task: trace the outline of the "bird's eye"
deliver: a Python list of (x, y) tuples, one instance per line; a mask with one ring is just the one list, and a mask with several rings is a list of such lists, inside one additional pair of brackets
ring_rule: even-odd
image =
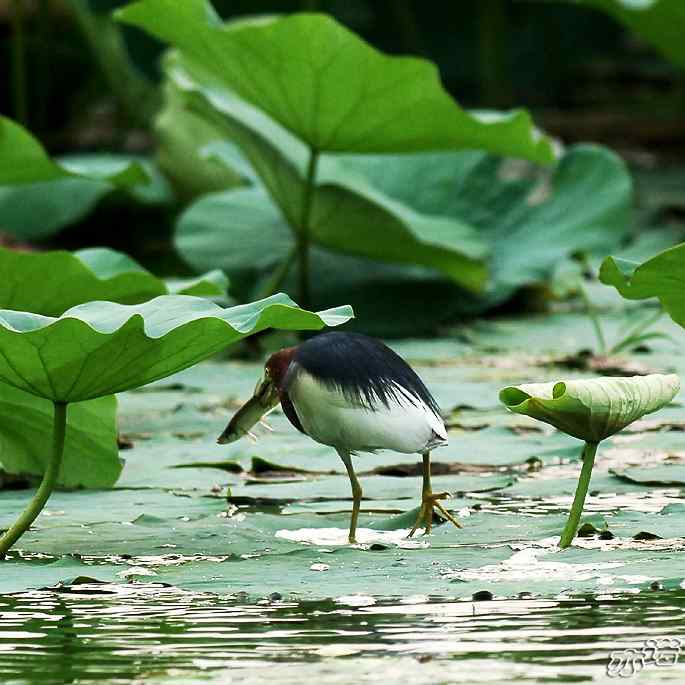
[(271, 377), (271, 372), (269, 368), (267, 367), (265, 367), (265, 377), (266, 379), (270, 379)]

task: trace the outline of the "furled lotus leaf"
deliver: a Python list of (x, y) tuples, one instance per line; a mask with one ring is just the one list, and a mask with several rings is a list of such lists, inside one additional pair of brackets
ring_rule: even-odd
[(670, 402), (680, 390), (680, 381), (677, 375), (653, 375), (624, 378), (607, 377), (592, 379), (527, 384), (506, 387), (500, 393), (500, 399), (511, 412), (527, 415), (552, 425), (570, 435), (585, 441), (596, 443), (612, 435), (646, 414), (656, 411)]
[(91, 302), (71, 308), (57, 319), (21, 311), (0, 310), (0, 380), (38, 396), (61, 402), (77, 402), (134, 388), (164, 377), (188, 367), (246, 336), (268, 328), (311, 330), (344, 323), (353, 315), (350, 306), (315, 313), (302, 310), (287, 296), (279, 294), (250, 304), (224, 309), (204, 299), (187, 296), (161, 296), (139, 305), (124, 305), (107, 302)]
[(88, 301), (104, 299), (125, 304), (135, 304), (164, 294), (180, 294), (202, 296), (223, 296), (226, 291), (226, 277), (219, 271), (213, 271), (191, 280), (178, 281), (167, 284), (155, 276), (126, 254), (106, 248), (93, 248), (81, 250), (73, 253), (64, 251), (36, 252), (21, 252), (0, 247), (0, 309), (24, 310), (49, 316), (58, 316), (69, 308)]

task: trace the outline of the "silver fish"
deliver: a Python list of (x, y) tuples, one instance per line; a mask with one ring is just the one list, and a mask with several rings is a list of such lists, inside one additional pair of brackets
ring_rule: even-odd
[(236, 413), (231, 419), (227, 426), (217, 440), (217, 444), (228, 444), (236, 441), (246, 436), (256, 441), (256, 435), (250, 430), (258, 423), (262, 423), (268, 430), (272, 430), (263, 420), (264, 416), (274, 409), (280, 401), (278, 391), (269, 377), (265, 376), (257, 385), (253, 395)]

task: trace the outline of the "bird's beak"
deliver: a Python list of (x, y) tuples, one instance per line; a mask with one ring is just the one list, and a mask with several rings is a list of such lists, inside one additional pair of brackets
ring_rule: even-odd
[(272, 410), (280, 401), (278, 390), (272, 380), (265, 375), (257, 384), (252, 398), (238, 410), (217, 440), (218, 444), (226, 444), (236, 441), (246, 435), (252, 436), (251, 428), (261, 420), (263, 416)]

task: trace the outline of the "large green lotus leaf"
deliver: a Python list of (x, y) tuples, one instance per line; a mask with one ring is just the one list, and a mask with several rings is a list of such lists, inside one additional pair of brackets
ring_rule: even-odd
[(585, 441), (598, 442), (619, 431), (640, 417), (664, 407), (673, 399), (680, 389), (680, 381), (677, 375), (653, 374), (627, 378), (600, 378), (527, 384), (506, 387), (500, 393), (500, 399), (510, 411), (530, 416), (552, 425), (566, 433)]
[[(399, 337), (434, 333), (438, 324), (449, 322), (475, 300), (445, 278), (439, 271), (425, 267), (383, 263), (372, 259), (341, 254), (320, 248), (312, 248), (310, 256), (311, 282), (317, 285), (311, 297), (315, 307), (320, 310), (341, 301), (350, 302), (354, 306), (357, 317), (350, 327), (378, 336)], [(294, 239), (280, 212), (259, 188), (243, 188), (221, 193), (211, 194), (197, 200), (180, 216), (176, 226), (175, 243), (178, 250), (189, 264), (198, 271), (219, 267), (229, 274), (232, 294), (241, 300), (248, 301), (259, 296), (272, 271), (293, 257)], [(283, 285), (285, 292), (296, 292), (296, 268), (291, 270)], [(412, 317), (397, 317), (395, 307), (399, 300)], [(227, 216), (237, 219), (227, 226)]]
[[(408, 205), (385, 195), (365, 181), (363, 177), (343, 162), (329, 155), (321, 158), (318, 165), (317, 183), (311, 198), (310, 236), (313, 242), (330, 250), (392, 262), (419, 264), (435, 268), (467, 288), (478, 290), (484, 284), (485, 272), (482, 261), (486, 253), (485, 245), (473, 228), (458, 219), (442, 215), (417, 212)], [(304, 145), (262, 114), (231, 96), (201, 85), (202, 76), (196, 77), (178, 63), (178, 58), (172, 55), (168, 60), (168, 73), (179, 88), (186, 91), (190, 105), (219, 127), (240, 146), (290, 226), (299, 226), (305, 201), (305, 172), (307, 151)], [(254, 233), (253, 244), (262, 234), (260, 225), (270, 211), (267, 195), (261, 195), (262, 208), (256, 208), (260, 195), (249, 195), (246, 211), (233, 213), (237, 230)], [(245, 205), (246, 191), (239, 189), (236, 205)], [(230, 234), (223, 237), (225, 243), (241, 244)], [(233, 227), (224, 220), (221, 224), (229, 232)], [(265, 243), (265, 253), (271, 254), (268, 238)]]
[(679, 326), (685, 327), (685, 242), (660, 253), (641, 264), (623, 259), (607, 257), (602, 264), (599, 277), (603, 283), (614, 286), (624, 298), (635, 300), (657, 297), (667, 312)]
[(55, 180), (9, 185), (0, 185), (0, 228), (24, 240), (34, 240), (48, 237), (63, 227), (81, 220), (93, 210), (101, 200), (114, 194), (122, 202), (132, 201), (144, 205), (155, 205), (168, 204), (172, 198), (170, 186), (154, 164), (145, 158), (128, 155), (110, 155), (95, 154), (65, 157), (58, 160), (63, 170), (72, 174)]
[[(117, 435), (117, 402), (115, 396), (106, 396), (98, 399), (73, 404), (68, 411), (64, 458), (58, 481), (59, 486), (69, 488), (85, 487), (90, 488), (103, 488), (112, 486), (121, 474), (122, 463), (118, 456)], [(20, 475), (42, 476), (49, 458), (54, 414), (54, 403), (0, 382), (0, 465), (5, 472)]]
[[(211, 270), (196, 277), (169, 279), (162, 281), (149, 272), (135, 260), (126, 254), (107, 248), (87, 248), (75, 252), (71, 255), (81, 262), (101, 281), (107, 282), (103, 293), (90, 291), (87, 295), (89, 300), (104, 299), (125, 304), (138, 303), (155, 296), (164, 294), (191, 295), (201, 297), (225, 297), (228, 282), (224, 273), (219, 270)], [(133, 275), (138, 276), (141, 286), (139, 292), (126, 281)], [(77, 284), (84, 296), (86, 284)], [(36, 313), (48, 313), (38, 310), (30, 309)], [(83, 298), (73, 304), (84, 303)], [(11, 307), (18, 310), (23, 307)], [(64, 307), (59, 313), (68, 308)]]
[(638, 34), (642, 38), (651, 44), (667, 58), (680, 67), (685, 69), (685, 45), (682, 38), (685, 27), (685, 4), (680, 0), (566, 0), (598, 9), (609, 14)]
[[(444, 278), (437, 270), (424, 267), (384, 263), (367, 258), (339, 254), (320, 248), (312, 248), (310, 255), (311, 281), (317, 285), (311, 299), (318, 310), (342, 301), (353, 303), (358, 318), (349, 327), (375, 335), (394, 337), (432, 333), (440, 322), (448, 321), (458, 311), (465, 296), (464, 292)], [(184, 258), (198, 273), (218, 266), (230, 276), (231, 293), (241, 300), (248, 301), (258, 296), (274, 269), (292, 259), (294, 239), (280, 212), (259, 188), (244, 188), (204, 196), (191, 205), (180, 217), (176, 225), (175, 245)], [(289, 292), (296, 292), (296, 268), (290, 270), (282, 288)], [(412, 314), (410, 318), (397, 316), (394, 309), (399, 300)], [(226, 217), (233, 217), (236, 221), (227, 226)]]
[[(312, 307), (323, 309), (342, 301), (351, 303), (358, 317), (350, 323), (350, 328), (381, 337), (400, 337), (434, 334), (439, 324), (449, 322), (461, 311), (463, 300), (472, 296), (447, 280), (438, 272), (430, 268), (389, 264), (370, 259), (335, 253), (319, 248), (312, 248), (310, 255), (311, 282), (317, 285), (312, 295)], [(230, 277), (230, 292), (243, 302), (260, 296), (269, 283), (271, 271), (291, 255), (292, 235), (274, 208), (249, 207), (255, 217), (263, 221), (264, 233), (259, 235), (250, 230), (235, 230), (236, 242), (227, 242), (223, 225), (214, 223), (211, 215), (219, 217), (224, 210), (234, 208), (239, 197), (215, 194), (199, 201), (182, 217), (183, 227), (177, 224), (176, 242), (186, 261), (201, 272), (206, 265), (222, 267)], [(297, 268), (290, 270), (282, 288), (285, 292), (297, 292)], [(395, 308), (399, 300), (412, 316), (398, 317)], [(242, 248), (249, 248), (256, 261), (250, 262), (241, 258)], [(267, 247), (262, 241), (269, 236), (273, 238)], [(234, 249), (236, 244), (241, 244), (241, 252)]]
[[(158, 204), (168, 201), (170, 193), (167, 183), (155, 168), (146, 164), (154, 181), (127, 185), (85, 177), (67, 178), (42, 182), (0, 186), (0, 228), (22, 240), (36, 240), (48, 237), (67, 225), (75, 223), (88, 215), (102, 199), (117, 191), (127, 193), (122, 196), (124, 200), (129, 197), (143, 204)], [(122, 157), (120, 159), (120, 168), (133, 164), (143, 164), (142, 160), (133, 161), (131, 157)], [(101, 158), (94, 156), (90, 163), (100, 166)]]
[(65, 251), (39, 252), (20, 252), (0, 247), (0, 308), (29, 311), (48, 316), (58, 316), (71, 307), (92, 300), (105, 300), (127, 304), (136, 304), (157, 296), (171, 293), (201, 296), (223, 296), (226, 290), (226, 278), (219, 272), (209, 273), (194, 279), (174, 282), (169, 286), (146, 270), (137, 262), (123, 253), (106, 248), (90, 248), (71, 253)]
[(295, 245), (295, 238), (279, 212), (261, 188), (251, 187), (208, 194), (198, 199), (179, 218), (176, 225), (174, 240), (177, 249), (187, 262), (197, 270), (204, 270), (204, 265), (220, 268), (230, 276), (232, 287), (241, 281), (245, 282), (246, 288), (243, 294), (248, 297), (261, 275), (288, 259)]
[(315, 14), (295, 14), (288, 17), (236, 22), (222, 27), (208, 0), (144, 0), (127, 5), (116, 14), (121, 20), (140, 27), (176, 47), (211, 74), (216, 84), (237, 93), (240, 97), (268, 114), (301, 140), (320, 151), (353, 152), (382, 152), (453, 148), (480, 148), (542, 162), (553, 160), (552, 143), (535, 130), (527, 113), (519, 110), (505, 115), (477, 115), (464, 112), (443, 89), (436, 66), (423, 59), (385, 56), (328, 16)]
[(71, 308), (58, 318), (10, 310), (0, 310), (0, 379), (18, 388), (55, 401), (75, 402), (107, 395), (140, 386), (184, 369), (246, 336), (271, 327), (279, 329), (316, 330), (328, 325), (341, 325), (353, 315), (351, 309), (346, 307), (314, 313), (300, 309), (287, 296), (279, 294), (257, 302), (225, 309), (203, 299), (186, 296), (161, 296), (139, 305), (124, 305), (108, 302), (91, 302)]
[(66, 156), (53, 160), (38, 141), (27, 131), (11, 120), (0, 117), (0, 229), (25, 240), (43, 238), (87, 215), (102, 198), (116, 191), (122, 192), (143, 204), (162, 204), (171, 201), (171, 192), (168, 184), (152, 162), (140, 156), (112, 154), (87, 154)]
[(356, 156), (347, 164), (364, 176), (370, 185), (392, 199), (403, 203), (422, 214), (450, 217), (475, 228), (491, 250), (488, 268), (490, 278), (485, 300), (473, 304), (480, 308), (504, 300), (519, 286), (548, 282), (559, 262), (579, 252), (606, 252), (617, 247), (628, 236), (632, 198), (632, 182), (625, 163), (608, 149), (593, 145), (576, 145), (568, 148), (554, 168), (541, 176), (512, 169), (510, 164), (484, 152), (456, 152), (385, 156)]
[(168, 82), (164, 85), (165, 102), (163, 108), (155, 119), (155, 130), (157, 141), (157, 151), (156, 158), (160, 167), (171, 180), (181, 196), (187, 198), (230, 188), (243, 183), (241, 174), (226, 164), (207, 157), (202, 151), (209, 144), (224, 137), (223, 133), (219, 131), (204, 118), (186, 109), (182, 98)]
[(165, 284), (169, 294), (189, 295), (198, 297), (221, 298), (225, 298), (229, 282), (224, 272), (218, 269), (214, 269), (197, 277), (166, 279)]
[[(466, 298), (451, 289), (446, 307), (439, 307), (443, 318), (461, 302), (461, 310), (477, 311), (505, 300), (518, 286), (548, 281), (557, 263), (580, 251), (609, 251), (617, 246), (630, 228), (631, 180), (623, 162), (612, 152), (597, 146), (575, 146), (568, 150), (549, 178), (526, 177), (513, 180), (503, 175), (502, 162), (494, 156), (473, 152), (335, 158), (325, 154), (319, 159), (318, 188), (314, 196), (312, 236), (317, 243), (328, 249), (398, 262), (412, 262), (434, 268), (468, 289), (482, 282), (483, 271), (463, 257), (477, 258), (476, 239), (491, 251), (489, 291), (485, 299)], [(179, 89), (189, 93), (188, 103), (239, 143), (288, 222), (297, 225), (302, 212), (303, 184), (307, 155), (304, 146), (258, 112), (206, 83), (207, 75), (171, 54), (167, 59), (167, 74)], [(277, 232), (276, 250), (260, 250), (276, 262), (290, 252), (280, 236), (284, 235), (271, 207), (256, 194), (250, 195), (247, 210), (243, 210), (246, 194), (236, 198), (239, 228), (226, 230), (252, 234), (249, 241), (258, 252), (260, 235), (269, 246)], [(180, 252), (193, 264), (202, 238), (195, 222), (192, 246), (185, 241), (185, 226), (179, 226), (177, 237)], [(205, 224), (206, 238), (201, 251), (208, 254), (222, 242), (215, 219)], [(410, 235), (389, 231), (398, 220), (410, 229)], [(410, 274), (394, 273), (394, 282), (413, 279)], [(351, 279), (343, 273), (335, 285)], [(447, 250), (452, 250), (452, 259), (443, 258)], [(320, 279), (312, 279), (321, 291)]]
[(88, 179), (106, 181), (111, 184), (124, 187), (139, 183), (144, 183), (149, 180), (146, 172), (138, 162), (124, 161), (118, 157), (105, 155), (93, 158), (95, 163), (90, 164), (84, 174), (82, 158), (77, 158), (72, 165), (67, 160), (63, 165), (53, 161), (40, 143), (26, 130), (18, 124), (4, 117), (0, 117), (0, 185), (10, 185), (28, 183), (35, 183), (81, 177), (85, 175)]
[(50, 236), (63, 227), (74, 223), (84, 218), (95, 208), (99, 201), (113, 190), (112, 186), (105, 181), (76, 178), (69, 178), (60, 180), (9, 186), (0, 186), (0, 229), (24, 241), (36, 240)]

